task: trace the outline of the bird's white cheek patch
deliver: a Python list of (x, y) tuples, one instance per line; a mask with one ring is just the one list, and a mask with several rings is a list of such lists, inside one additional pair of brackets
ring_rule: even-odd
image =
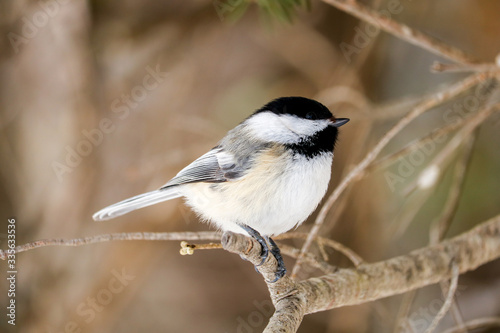
[(319, 120), (313, 121), (306, 119), (299, 118), (291, 115), (280, 115), (279, 117), (281, 122), (289, 129), (294, 132), (301, 136), (311, 136), (324, 129), (329, 125), (329, 120)]
[(263, 112), (253, 116), (247, 120), (247, 125), (253, 136), (265, 141), (278, 142), (284, 144), (290, 144), (297, 143), (306, 136), (311, 136), (327, 127), (329, 124), (329, 120), (323, 120), (313, 121), (306, 119), (299, 118), (295, 116), (282, 114), (278, 115), (271, 112)]
[(253, 116), (247, 120), (247, 125), (252, 135), (264, 141), (284, 143), (294, 143), (300, 141), (300, 136), (285, 125), (281, 120), (278, 115), (270, 112), (262, 112)]

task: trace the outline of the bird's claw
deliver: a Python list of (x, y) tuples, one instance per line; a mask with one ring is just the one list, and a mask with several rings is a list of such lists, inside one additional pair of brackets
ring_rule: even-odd
[(267, 281), (270, 283), (273, 283), (277, 281), (285, 275), (287, 271), (284, 262), (279, 248), (275, 242), (274, 241), (274, 240), (269, 237), (266, 237), (266, 238), (271, 246), (271, 250), (270, 251), (276, 259), (278, 264), (275, 279), (271, 281)]
[[(261, 246), (261, 262), (254, 267), (258, 272), (257, 267), (263, 265), (268, 257), (270, 251), (277, 261), (277, 269), (275, 279), (271, 281), (266, 281), (269, 283), (273, 283), (277, 281), (285, 275), (287, 271), (280, 251), (276, 243), (269, 237), (262, 237), (259, 232), (252, 228), (246, 225), (240, 225), (250, 236), (258, 241)], [(269, 247), (268, 242), (271, 246)]]

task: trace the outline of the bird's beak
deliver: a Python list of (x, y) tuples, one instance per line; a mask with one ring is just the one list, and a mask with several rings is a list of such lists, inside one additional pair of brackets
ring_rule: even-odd
[(339, 127), (347, 123), (350, 119), (348, 118), (339, 118), (331, 117), (330, 120), (330, 125), (335, 127)]

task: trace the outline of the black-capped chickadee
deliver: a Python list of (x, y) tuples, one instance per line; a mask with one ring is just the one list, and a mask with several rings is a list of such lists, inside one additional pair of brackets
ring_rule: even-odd
[(330, 178), (334, 146), (338, 135), (338, 128), (350, 120), (346, 118), (335, 118), (327, 108), (319, 102), (301, 97), (283, 97), (272, 101), (258, 110), (229, 132), (215, 147), (183, 169), (160, 189), (133, 197), (107, 207), (94, 214), (93, 218), (97, 221), (108, 220), (138, 209), (178, 197), (184, 197), (188, 205), (204, 220), (212, 223), (221, 230), (247, 234), (257, 239), (262, 246), (262, 263), (266, 259), (269, 251), (277, 258), (279, 267), (275, 281), (285, 274), (286, 270), (278, 248), (270, 237), (284, 233), (302, 223), (315, 209), (326, 192)]

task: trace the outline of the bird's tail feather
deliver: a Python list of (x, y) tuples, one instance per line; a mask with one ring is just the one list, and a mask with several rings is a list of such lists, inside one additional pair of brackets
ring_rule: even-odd
[(155, 204), (161, 202), (176, 198), (181, 196), (179, 192), (174, 188), (165, 188), (165, 189), (153, 191), (138, 195), (127, 199), (104, 208), (93, 215), (93, 219), (96, 221), (108, 220), (125, 214), (135, 210)]

